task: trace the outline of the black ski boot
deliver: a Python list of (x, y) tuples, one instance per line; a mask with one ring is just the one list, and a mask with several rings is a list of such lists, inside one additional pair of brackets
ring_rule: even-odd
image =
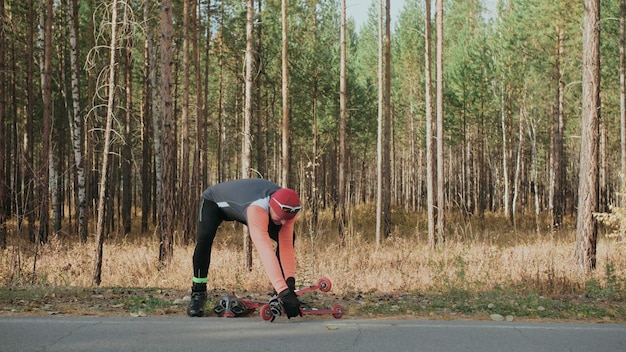
[(207, 299), (206, 284), (194, 284), (192, 288), (191, 301), (187, 310), (188, 316), (193, 317), (200, 317), (204, 316), (205, 303)]

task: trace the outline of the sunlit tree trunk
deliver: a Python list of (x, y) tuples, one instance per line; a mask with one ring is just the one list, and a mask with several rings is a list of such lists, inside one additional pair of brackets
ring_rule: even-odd
[(592, 214), (598, 211), (598, 157), (600, 106), (600, 59), (599, 55), (600, 43), (599, 23), (600, 17), (600, 0), (584, 0), (583, 42), (583, 55), (582, 68), (583, 72), (581, 138), (578, 202), (576, 228), (576, 248), (575, 255), (578, 268), (582, 273), (587, 273), (596, 268), (597, 223)]

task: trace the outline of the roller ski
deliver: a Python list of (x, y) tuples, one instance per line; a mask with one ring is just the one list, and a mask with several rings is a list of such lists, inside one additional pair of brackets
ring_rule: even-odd
[[(273, 322), (277, 316), (283, 315), (284, 308), (281, 299), (275, 295), (272, 298), (269, 303), (260, 307), (260, 314), (261, 318), (267, 321)], [(331, 309), (323, 309), (313, 308), (303, 302), (300, 308), (301, 316), (310, 315), (322, 315), (331, 314), (335, 319), (339, 319), (343, 316), (344, 310), (342, 306), (336, 303)], [(318, 285), (313, 285), (300, 290), (295, 291), (296, 295), (300, 296), (313, 291), (318, 290), (322, 292), (328, 292), (332, 287), (331, 281), (325, 277), (319, 280)]]
[[(220, 317), (240, 317), (252, 315), (258, 309), (262, 319), (268, 321), (273, 322), (277, 316), (283, 315), (284, 308), (283, 303), (278, 295), (273, 295), (268, 302), (264, 302), (256, 300), (238, 298), (232, 293), (217, 301), (214, 308), (214, 313)], [(310, 315), (325, 315), (330, 314), (336, 319), (342, 318), (344, 312), (343, 307), (337, 303), (330, 309), (321, 309), (310, 307), (307, 303), (302, 303), (300, 310), (301, 316)], [(294, 292), (299, 296), (319, 289), (322, 292), (329, 292), (332, 286), (330, 279), (325, 278), (321, 278), (317, 285), (313, 285)]]

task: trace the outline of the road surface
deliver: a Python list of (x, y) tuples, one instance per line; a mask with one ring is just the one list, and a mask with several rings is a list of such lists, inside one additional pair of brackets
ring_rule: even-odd
[(273, 324), (258, 318), (222, 318), (152, 317), (128, 318), (84, 317), (6, 317), (0, 317), (0, 352), (55, 351), (69, 352), (74, 351), (147, 351), (151, 352), (164, 351), (296, 351), (300, 352), (339, 351), (422, 351), (539, 352), (579, 351), (626, 352), (626, 324), (593, 324), (457, 321), (336, 319), (327, 320), (304, 318), (287, 319), (279, 317)]

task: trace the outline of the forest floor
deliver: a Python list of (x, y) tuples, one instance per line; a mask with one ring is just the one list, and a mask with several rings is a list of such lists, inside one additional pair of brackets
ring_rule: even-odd
[[(316, 292), (308, 294), (301, 300), (316, 308), (330, 308), (335, 304), (340, 304), (344, 309), (344, 318), (395, 319), (426, 319), (449, 320), (462, 319), (508, 321), (572, 321), (592, 323), (626, 323), (626, 302), (618, 291), (615, 296), (603, 290), (594, 295), (574, 295), (546, 297), (534, 295), (520, 296), (501, 290), (477, 293), (453, 289), (448, 292), (430, 293), (356, 293), (340, 295)], [(189, 292), (184, 290), (151, 288), (94, 288), (37, 286), (27, 287), (22, 286), (16, 287), (2, 286), (0, 290), (0, 316), (127, 316), (132, 317), (186, 315)], [(210, 291), (205, 316), (214, 316), (213, 306), (226, 292)], [(259, 292), (235, 293), (239, 297), (266, 301), (270, 293)], [(249, 317), (257, 317), (259, 313), (253, 312)]]
[[(395, 222), (402, 225), (382, 245), (380, 252), (371, 234), (372, 210), (365, 207), (352, 223), (363, 227), (354, 230), (341, 247), (335, 237), (319, 234), (299, 237), (296, 248), (300, 283), (312, 284), (320, 277), (333, 278), (333, 291), (308, 293), (300, 299), (314, 308), (329, 309), (339, 303), (344, 309), (344, 319), (404, 319), (536, 321), (573, 321), (595, 323), (626, 323), (626, 243), (618, 238), (601, 237), (597, 250), (597, 270), (582, 277), (577, 270), (573, 253), (575, 240), (574, 219), (569, 219), (568, 226), (554, 232), (516, 231), (506, 227), (507, 219), (499, 217), (485, 219), (483, 224), (467, 224), (451, 229), (449, 239), (441, 248), (432, 251), (425, 236), (415, 236), (415, 216), (408, 214)], [(189, 283), (194, 245), (178, 240), (173, 261), (164, 269), (159, 262), (159, 238), (147, 237), (132, 238), (108, 239), (103, 254), (102, 287), (91, 287), (95, 241), (77, 242), (71, 237), (55, 237), (43, 246), (33, 246), (19, 236), (13, 236), (6, 250), (0, 253), (0, 316), (185, 316), (190, 294)], [(206, 308), (207, 316), (213, 316), (213, 306), (222, 297), (233, 291), (238, 297), (267, 301), (270, 289), (260, 260), (254, 259), (252, 269), (241, 265), (241, 227), (226, 227), (214, 249), (208, 285), (211, 289)], [(328, 218), (319, 228), (331, 229), (332, 220)], [(519, 228), (534, 228), (535, 224), (521, 224)], [(259, 318), (256, 311), (249, 318)]]

